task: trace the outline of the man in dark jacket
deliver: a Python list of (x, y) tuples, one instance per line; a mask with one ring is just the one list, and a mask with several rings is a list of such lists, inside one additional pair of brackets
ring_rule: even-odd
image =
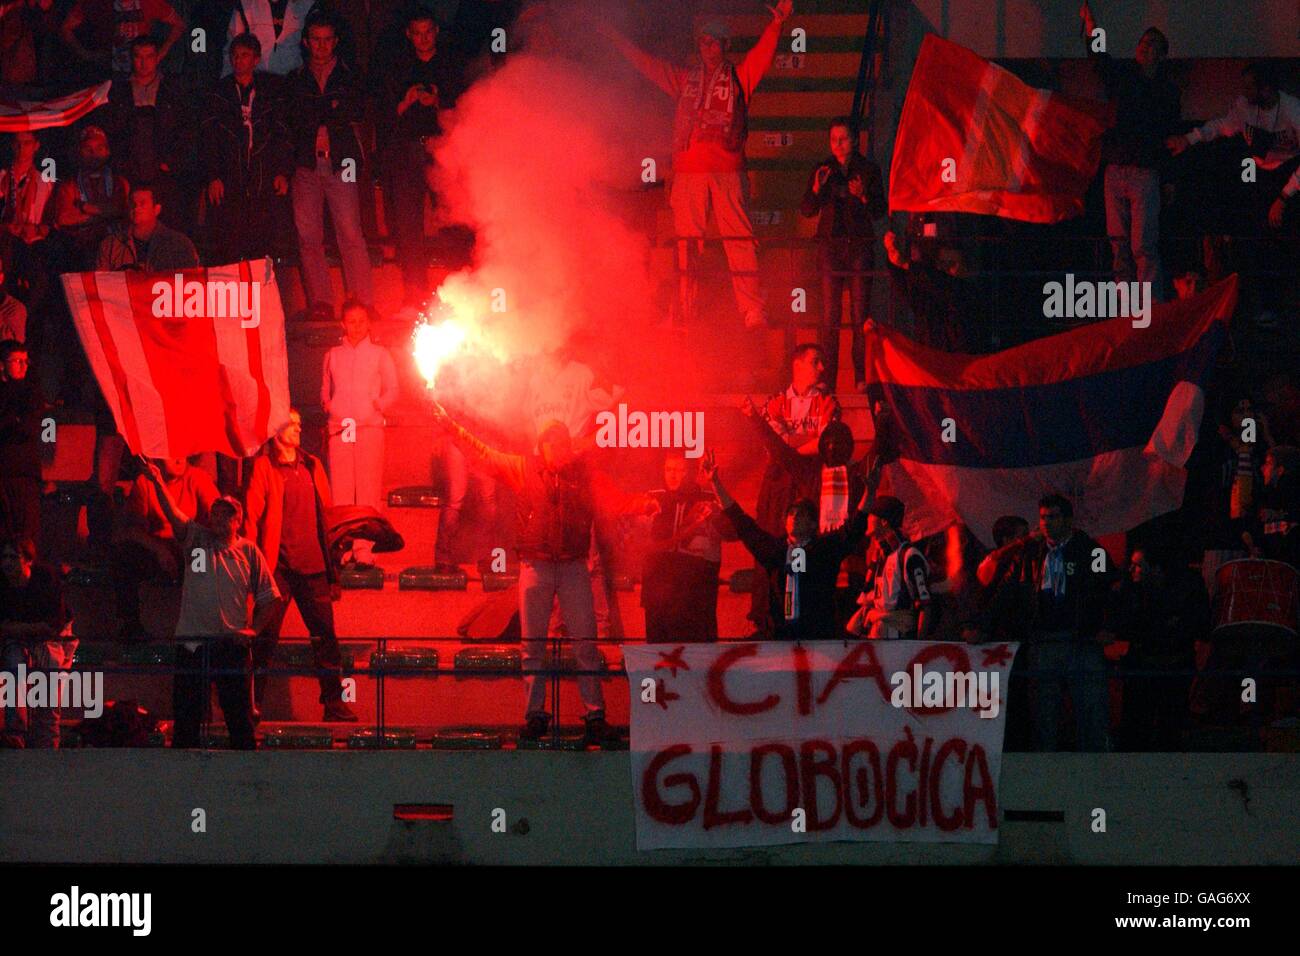
[(1115, 637), (1104, 629), (1112, 585), (1119, 579), (1104, 550), (1090, 536), (1074, 528), (1072, 502), (1058, 494), (1049, 494), (1039, 501), (1039, 528), (1031, 535), (1015, 540), (990, 556), (996, 564), (1011, 559), (1016, 564), (1006, 570), (1007, 579), (1032, 581), (1026, 597), (1029, 639), (1028, 653), (1036, 744), (1041, 751), (1058, 751), (1058, 727), (1064, 692), (1068, 687), (1076, 723), (1076, 748), (1083, 753), (1109, 750), (1109, 720), (1107, 667), (1103, 647)]
[(201, 162), (206, 193), (211, 264), (225, 264), (267, 256), (281, 258), (287, 253), (289, 177), (293, 174), (292, 147), (279, 96), (282, 79), (258, 70), (262, 54), (260, 42), (253, 33), (243, 33), (232, 40), (228, 52), (234, 74), (216, 81), (204, 97)]
[(804, 498), (787, 509), (784, 537), (765, 532), (731, 497), (721, 483), (714, 454), (710, 450), (703, 459), (701, 475), (709, 482), (743, 543), (769, 577), (769, 600), (775, 639), (800, 641), (834, 639), (843, 635), (836, 633), (836, 582), (842, 561), (862, 544), (880, 473), (875, 470), (868, 478), (863, 496), (847, 523), (833, 531), (819, 534), (816, 504)]
[(1148, 28), (1139, 39), (1134, 62), (1116, 62), (1109, 54), (1086, 1), (1080, 9), (1086, 50), (1097, 67), (1111, 101), (1116, 106), (1116, 122), (1103, 138), (1102, 153), (1107, 230), (1112, 246), (1115, 280), (1149, 282), (1154, 301), (1165, 300), (1159, 246), (1159, 218), (1161, 203), (1161, 175), (1168, 158), (1163, 141), (1175, 132), (1181, 116), (1181, 94), (1162, 69), (1170, 51), (1167, 37), (1155, 27)]
[(193, 212), (182, 196), (180, 181), (189, 166), (193, 141), (189, 119), (190, 108), (179, 78), (160, 70), (159, 41), (150, 36), (139, 36), (130, 43), (132, 72), (113, 81), (103, 122), (110, 144), (115, 170), (133, 184), (151, 184), (166, 212), (165, 221), (174, 228), (188, 232), (193, 222)]
[(665, 488), (649, 492), (646, 496), (650, 516), (649, 541), (642, 577), (641, 602), (645, 609), (646, 643), (681, 642), (710, 642), (718, 640), (717, 595), (722, 539), (735, 536), (714, 495), (696, 483), (694, 462), (671, 450), (664, 460)]
[(160, 219), (163, 208), (154, 191), (155, 187), (147, 185), (135, 185), (131, 190), (127, 211), (128, 223), (114, 229), (100, 242), (96, 262), (97, 271), (141, 270), (148, 272), (166, 273), (199, 267), (199, 259), (193, 244), (186, 235), (163, 224)]
[(865, 336), (863, 327), (871, 301), (872, 278), (866, 273), (874, 267), (872, 220), (885, 217), (887, 210), (879, 166), (857, 151), (851, 121), (846, 116), (832, 121), (829, 131), (831, 155), (813, 170), (799, 211), (806, 217), (817, 216), (818, 260), (822, 278), (823, 323), (821, 341), (827, 357), (827, 385), (834, 393), (838, 369), (843, 290), (847, 287), (850, 293), (850, 320), (855, 389), (865, 393)]
[(328, 204), (342, 261), (347, 294), (368, 307), (373, 307), (371, 265), (360, 218), (360, 189), (366, 157), (357, 130), (365, 115), (365, 98), (357, 77), (335, 54), (340, 35), (333, 15), (317, 8), (308, 16), (304, 31), (305, 63), (287, 79), (286, 102), (292, 135), (295, 167), (292, 195), (293, 212), (299, 241), (303, 280), (313, 319), (335, 321), (332, 287), (324, 247), (324, 210)]
[(0, 535), (9, 535), (38, 540), (40, 521), (41, 464), (40, 455), (40, 416), (44, 404), (35, 380), (28, 377), (28, 351), (21, 343), (10, 340), (0, 344)]
[(1130, 644), (1122, 663), (1124, 668), (1123, 712), (1119, 733), (1122, 748), (1132, 751), (1176, 751), (1182, 749), (1181, 731), (1187, 719), (1191, 676), (1195, 663), (1195, 642), (1207, 639), (1210, 607), (1205, 585), (1199, 574), (1147, 546), (1133, 550), (1127, 576), (1115, 598), (1113, 628), (1118, 638)]
[(448, 51), (438, 48), (438, 23), (431, 12), (416, 6), (408, 15), (405, 31), (406, 41), (396, 61), (380, 73), (377, 123), (385, 174), (386, 214), (395, 242), (404, 285), (403, 306), (419, 309), (429, 297), (428, 259), (424, 244), (424, 203), (428, 188), (426, 169), (432, 162), (433, 144), (441, 130), (437, 112), (452, 107), (457, 91), (456, 71)]
[(586, 674), (578, 678), (579, 692), (584, 706), (587, 742), (598, 744), (610, 736), (598, 672), (603, 662), (595, 643), (596, 629), (590, 572), (587, 561), (598, 498), (593, 486), (603, 479), (575, 455), (568, 427), (555, 419), (541, 427), (536, 453), (525, 456), (508, 454), (492, 449), (452, 420), (438, 401), (432, 401), (434, 421), (472, 462), (515, 490), (519, 528), (517, 546), (520, 561), (519, 596), (527, 713), (521, 739), (538, 740), (546, 733), (550, 718), (546, 710), (546, 682), (537, 679), (536, 672), (544, 667), (546, 637), (554, 603), (558, 600), (565, 629), (574, 646), (577, 663)]

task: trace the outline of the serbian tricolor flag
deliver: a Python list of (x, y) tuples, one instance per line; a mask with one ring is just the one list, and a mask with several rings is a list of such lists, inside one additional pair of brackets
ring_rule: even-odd
[(284, 316), (270, 259), (172, 273), (102, 272), (62, 275), (64, 290), (80, 340), (118, 429), (132, 452), (154, 458), (177, 458), (212, 450), (236, 457), (251, 456), (288, 419), (290, 406)]
[(11, 133), (69, 126), (108, 102), (111, 81), (105, 82), (53, 100), (0, 99), (0, 133)]
[(956, 520), (964, 523), (986, 544), (992, 541), (991, 527), (1000, 515), (1019, 515), (1034, 523), (1039, 497), (1054, 491), (1072, 499), (1078, 524), (1094, 536), (1125, 531), (1181, 505), (1185, 481), (1184, 465), (1197, 439), (1204, 407), (1203, 383), (1224, 340), (1238, 291), (1235, 274), (1195, 298), (1154, 306), (1146, 328), (1134, 328), (1132, 318), (1119, 318), (1084, 326), (991, 355), (971, 356), (931, 350), (886, 327), (867, 322), (867, 371), (880, 383), (894, 419), (890, 431), (899, 457), (884, 468), (883, 480), (907, 507), (907, 531), (913, 538), (937, 532)]
[(917, 212), (959, 212), (992, 215), (1029, 222), (1054, 223), (1083, 213), (1084, 195), (1099, 165), (1101, 136), (1112, 121), (1109, 106), (1032, 88), (1001, 68), (958, 45), (932, 34), (925, 36), (910, 81), (895, 141), (891, 168), (889, 206), (894, 210)]

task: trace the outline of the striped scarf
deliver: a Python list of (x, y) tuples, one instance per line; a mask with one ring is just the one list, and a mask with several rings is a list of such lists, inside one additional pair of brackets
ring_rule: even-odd
[(848, 520), (849, 504), (849, 479), (847, 466), (821, 468), (820, 513), (819, 530), (824, 533), (840, 528)]

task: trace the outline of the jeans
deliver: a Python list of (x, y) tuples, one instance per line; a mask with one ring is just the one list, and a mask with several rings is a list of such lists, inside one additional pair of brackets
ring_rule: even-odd
[(865, 324), (872, 294), (872, 278), (867, 275), (845, 273), (860, 273), (872, 269), (873, 263), (871, 247), (866, 242), (841, 239), (829, 239), (820, 246), (818, 255), (822, 281), (822, 303), (823, 307), (822, 346), (827, 358), (827, 385), (834, 392), (838, 373), (843, 290), (847, 287), (850, 297), (851, 356), (855, 383), (865, 381)]
[(1028, 645), (1030, 666), (1034, 672), (1031, 683), (1032, 706), (1036, 743), (1041, 752), (1059, 751), (1058, 728), (1064, 693), (1068, 689), (1076, 723), (1076, 749), (1080, 752), (1105, 752), (1109, 750), (1109, 710), (1108, 681), (1104, 651), (1099, 643), (1070, 636), (1066, 639), (1054, 639), (1040, 635)]
[(173, 680), (173, 748), (198, 748), (201, 744), (200, 729), (208, 701), (209, 685), (215, 684), (229, 735), (231, 749), (254, 750), (256, 745), (251, 714), (252, 702), (251, 692), (252, 670), (249, 647), (230, 638), (221, 638), (205, 642), (193, 651), (178, 642), (176, 653), (176, 670)]
[(482, 507), (481, 526), (495, 529), (497, 513), (497, 488), (495, 479), (480, 469), (472, 467), (461, 450), (449, 441), (443, 444), (440, 458), (446, 481), (446, 501), (440, 510), (437, 537), (435, 543), (435, 563), (458, 564), (473, 560), (461, 538), (461, 516), (472, 484), (475, 488)]
[(1159, 247), (1159, 219), (1161, 206), (1160, 177), (1156, 170), (1143, 167), (1107, 165), (1104, 175), (1104, 191), (1107, 231), (1111, 243), (1113, 267), (1116, 280), (1149, 282), (1153, 301), (1164, 301), (1163, 278)]
[(748, 180), (744, 170), (716, 173), (680, 173), (675, 176), (670, 197), (675, 229), (679, 242), (679, 263), (682, 285), (681, 293), (686, 313), (693, 311), (696, 298), (698, 261), (692, 261), (693, 250), (699, 248), (706, 229), (710, 207), (713, 212), (720, 235), (724, 237), (723, 247), (732, 275), (732, 284), (738, 307), (743, 315), (764, 314), (765, 306), (758, 275), (757, 243), (753, 238), (753, 228), (748, 212)]
[[(47, 686), (52, 686), (51, 678), (55, 672), (70, 670), (79, 640), (72, 639), (31, 642), (8, 641), (3, 647), (3, 669), (14, 675), (13, 680), (17, 681), (18, 665), (25, 664), (29, 675), (37, 670), (47, 672)], [(61, 710), (59, 706), (49, 706), (20, 710), (17, 706), (5, 708), (4, 725), (7, 733), (25, 738), (26, 747), (30, 749), (58, 749), (60, 741)]]
[(320, 160), (315, 169), (300, 168), (295, 171), (292, 182), (292, 207), (299, 242), (302, 276), (309, 305), (333, 305), (333, 295), (324, 247), (324, 207), (328, 205), (341, 258), (347, 292), (367, 306), (373, 306), (371, 267), (360, 218), (360, 188), (357, 182), (343, 182), (341, 172), (332, 172), (328, 161)]
[(256, 701), (260, 703), (264, 698), (267, 668), (273, 659), (290, 598), (295, 602), (311, 637), (313, 663), (319, 678), (321, 704), (342, 700), (341, 657), (335, 629), (329, 582), (326, 574), (303, 575), (278, 566), (274, 575), (276, 584), (282, 596), (280, 604), (252, 645)]
[(527, 717), (546, 713), (547, 681), (537, 679), (536, 672), (544, 666), (547, 629), (554, 601), (558, 598), (568, 636), (574, 644), (577, 662), (581, 670), (594, 672), (578, 678), (579, 694), (588, 713), (604, 712), (604, 701), (600, 678), (593, 673), (599, 669), (601, 658), (595, 644), (595, 621), (590, 573), (586, 561), (538, 561), (522, 560), (521, 564), (519, 586), (523, 659)]
[(423, 170), (430, 161), (423, 145), (416, 140), (392, 144), (387, 159), (386, 189), (387, 193), (386, 218), (396, 249), (396, 256), (402, 272), (405, 305), (421, 306), (429, 297), (428, 260), (424, 230), (424, 199), (429, 190)]

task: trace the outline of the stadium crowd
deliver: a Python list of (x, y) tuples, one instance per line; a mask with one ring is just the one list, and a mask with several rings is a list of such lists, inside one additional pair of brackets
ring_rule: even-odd
[[(263, 683), (290, 600), (309, 628), (325, 720), (357, 719), (342, 698), (333, 607), (340, 585), (326, 517), (334, 504), (383, 510), (384, 422), (400, 391), (392, 356), (371, 338), (373, 183), (381, 183), (386, 226), (404, 282), (402, 320), (411, 322), (429, 294), (424, 212), (440, 115), (469, 84), (491, 26), (512, 16), (512, 4), (461, 4), (478, 17), (444, 30), (427, 9), (394, 10), (358, 28), (343, 3), (297, 0), (191, 4), (185, 16), (165, 0), (0, 0), (4, 85), (60, 91), (111, 77), (108, 103), (68, 129), (9, 134), (0, 164), (0, 622), (6, 667), (70, 668), (76, 642), (60, 593), (60, 573), (41, 560), (41, 432), (50, 404), (96, 412), (100, 435), (93, 482), (106, 492), (98, 519), (125, 640), (141, 639), (140, 583), (158, 578), (180, 583), (174, 746), (196, 746), (202, 709), (199, 655), (209, 653), (233, 747), (254, 748)], [(1245, 265), (1231, 348), (1218, 362), (1181, 509), (1129, 531), (1123, 561), (1096, 561), (1099, 543), (1074, 524), (1074, 500), (1048, 493), (1033, 514), (1003, 516), (988, 550), (961, 524), (923, 541), (907, 539), (905, 502), (880, 490), (881, 470), (894, 452), (891, 412), (865, 368), (863, 327), (871, 308), (879, 234), (891, 293), (907, 306), (915, 339), (947, 352), (990, 353), (1016, 339), (996, 323), (972, 225), (957, 214), (901, 217), (878, 233), (887, 212), (880, 167), (861, 153), (853, 118), (827, 123), (828, 156), (810, 169), (799, 211), (815, 220), (824, 309), (820, 339), (793, 350), (786, 389), (738, 409), (768, 462), (753, 506), (734, 500), (715, 457), (664, 456), (662, 488), (629, 493), (602, 472), (593, 416), (619, 400), (590, 356), (559, 348), (523, 391), (537, 443), (509, 449), (463, 408), (429, 405), (448, 441), (438, 453), (447, 486), (434, 565), (444, 575), (481, 560), (459, 519), (471, 493), (490, 517), (505, 487), (517, 503), (520, 613), (527, 692), (522, 738), (546, 734), (545, 640), (560, 621), (585, 670), (595, 671), (595, 639), (626, 637), (612, 589), (623, 530), (636, 525), (650, 542), (639, 576), (647, 641), (718, 641), (717, 588), (723, 541), (738, 539), (754, 558), (750, 619), (756, 640), (907, 639), (1025, 642), (1013, 680), (1009, 746), (1057, 750), (1067, 697), (1077, 750), (1176, 748), (1191, 719), (1264, 723), (1296, 715), (1295, 679), (1262, 679), (1259, 704), (1244, 708), (1231, 674), (1295, 667), (1295, 620), (1288, 651), (1212, 640), (1212, 601), (1224, 566), (1238, 559), (1279, 562), (1293, 603), (1300, 562), (1300, 385), (1289, 372), (1253, 380), (1257, 330), (1295, 330), (1300, 108), (1268, 61), (1248, 65), (1228, 114), (1190, 127), (1164, 68), (1170, 44), (1154, 27), (1142, 35), (1133, 62), (1088, 51), (1117, 110), (1099, 172), (1114, 278), (1149, 282), (1156, 301), (1185, 297)], [(320, 404), (329, 424), (327, 463), (304, 450), (297, 410), (255, 459), (219, 462), (215, 477), (187, 460), (140, 462), (123, 455), (56, 278), (60, 273), (132, 269), (165, 272), (265, 256), (300, 270), (308, 320), (340, 322), (342, 338), (325, 359)], [(758, 43), (733, 66), (726, 27), (710, 22), (696, 36), (698, 59), (684, 66), (654, 59), (607, 26), (602, 33), (634, 67), (674, 98), (672, 212), (682, 277), (679, 316), (691, 322), (710, 209), (722, 235), (740, 318), (749, 330), (773, 322), (760, 284), (758, 246), (744, 201), (746, 111), (772, 59), (791, 0), (779, 0)], [(1248, 203), (1187, 199), (1180, 155), (1203, 143), (1234, 138), (1257, 160), (1261, 178)], [(851, 390), (866, 397), (876, 435), (861, 458), (837, 400), (840, 328), (851, 329)], [(8, 709), (4, 740), (11, 745), (56, 746), (57, 726)], [(591, 743), (611, 738), (598, 678), (579, 681)], [(221, 56), (194, 59), (181, 42), (198, 17), (222, 43)], [(1112, 727), (1108, 688), (1116, 646), (1125, 680), (1122, 720)], [(327, 261), (326, 211), (347, 295), (335, 304)], [(192, 548), (210, 555), (205, 575), (188, 571)], [(1162, 211), (1194, 240), (1161, 235)], [(132, 483), (119, 504), (107, 494), (123, 477)], [(48, 158), (66, 175), (42, 176)]]

